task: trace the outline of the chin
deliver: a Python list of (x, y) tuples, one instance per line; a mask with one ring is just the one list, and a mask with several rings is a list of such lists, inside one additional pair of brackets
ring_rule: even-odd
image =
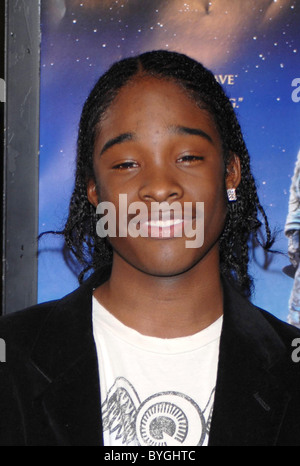
[(135, 268), (148, 275), (155, 277), (175, 277), (185, 273), (194, 268), (199, 263), (199, 259), (196, 259), (192, 261), (186, 261), (182, 260), (177, 262), (169, 262), (165, 260), (161, 260), (157, 262), (153, 261), (149, 264), (142, 263), (138, 264), (132, 264)]
[(173, 242), (168, 245), (165, 243), (160, 242), (154, 247), (133, 248), (129, 247), (126, 249), (115, 243), (113, 247), (116, 261), (117, 257), (134, 269), (148, 275), (155, 277), (174, 277), (182, 274), (192, 269), (200, 264), (205, 258), (207, 251), (205, 245), (199, 248), (186, 249), (181, 243), (177, 244), (175, 248)]

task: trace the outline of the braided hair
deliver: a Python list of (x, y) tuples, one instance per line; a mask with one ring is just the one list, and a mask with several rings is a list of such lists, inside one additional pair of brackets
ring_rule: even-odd
[[(232, 279), (243, 294), (247, 296), (251, 294), (252, 281), (248, 271), (250, 241), (256, 240), (266, 251), (270, 249), (274, 241), (272, 237), (265, 212), (259, 201), (255, 182), (251, 172), (249, 156), (238, 121), (231, 103), (212, 73), (199, 63), (183, 54), (162, 50), (143, 53), (135, 57), (126, 58), (114, 64), (97, 82), (84, 104), (80, 121), (77, 145), (77, 164), (74, 190), (71, 198), (68, 217), (63, 232), (66, 246), (83, 267), (78, 279), (81, 281), (88, 270), (96, 270), (112, 261), (112, 249), (106, 238), (100, 238), (96, 233), (96, 210), (87, 199), (87, 181), (93, 177), (93, 154), (95, 138), (101, 129), (101, 121), (106, 111), (122, 87), (141, 74), (171, 81), (183, 88), (188, 96), (201, 108), (208, 110), (216, 125), (222, 142), (225, 171), (232, 154), (239, 156), (241, 167), (241, 181), (237, 189), (237, 201), (228, 203), (225, 227), (219, 240), (221, 272)], [(265, 231), (265, 240), (263, 244), (259, 238), (258, 233), (263, 223)]]

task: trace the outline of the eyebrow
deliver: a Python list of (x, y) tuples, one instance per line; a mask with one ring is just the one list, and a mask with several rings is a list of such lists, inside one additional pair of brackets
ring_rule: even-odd
[(170, 129), (172, 133), (179, 134), (194, 135), (199, 136), (204, 138), (210, 142), (213, 143), (212, 137), (202, 130), (197, 128), (193, 128), (182, 126), (172, 126)]
[(135, 138), (133, 133), (126, 132), (128, 133), (123, 133), (107, 141), (104, 145), (100, 153), (100, 155), (101, 155), (111, 147), (117, 144), (121, 144), (122, 142), (129, 141)]
[[(200, 129), (196, 128), (192, 128), (183, 126), (178, 126), (174, 125), (169, 128), (170, 133), (177, 134), (194, 135), (202, 137), (212, 143), (213, 141), (211, 137), (207, 133)], [(110, 148), (115, 145), (120, 144), (126, 141), (130, 141), (136, 138), (135, 134), (130, 132), (126, 132), (119, 135), (107, 141), (104, 145), (100, 152), (100, 156)]]

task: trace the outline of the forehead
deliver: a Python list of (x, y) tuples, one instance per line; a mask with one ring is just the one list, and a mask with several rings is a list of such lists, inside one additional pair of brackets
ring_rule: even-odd
[(211, 128), (212, 131), (217, 132), (213, 119), (208, 111), (197, 104), (179, 84), (167, 79), (147, 76), (138, 76), (121, 88), (121, 89), (106, 111), (98, 125), (98, 130), (102, 133), (109, 133), (108, 136), (115, 132), (136, 131), (152, 127), (158, 124), (163, 129), (165, 125), (186, 125), (192, 127), (197, 124), (205, 125)]

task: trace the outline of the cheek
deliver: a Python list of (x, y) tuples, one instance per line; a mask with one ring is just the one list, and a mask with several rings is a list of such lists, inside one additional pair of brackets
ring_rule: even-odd
[(207, 205), (211, 207), (215, 206), (218, 211), (226, 206), (226, 191), (224, 175), (223, 169), (218, 166), (213, 166), (205, 173), (201, 173), (198, 179), (195, 178), (191, 184), (187, 186), (187, 192), (189, 197), (196, 199), (200, 201), (204, 201)]
[(94, 169), (95, 176), (96, 182), (96, 186), (99, 202), (109, 201), (114, 203), (114, 199), (116, 196), (114, 187), (110, 181), (109, 176), (107, 176), (106, 171), (101, 165), (100, 162)]
[[(202, 191), (204, 206), (204, 217), (205, 225), (206, 229), (212, 228), (219, 231), (223, 229), (227, 213), (227, 197), (224, 180), (223, 178), (219, 177), (219, 182), (215, 183), (213, 188), (208, 187)], [(213, 186), (211, 183), (210, 186)]]
[[(102, 171), (100, 176), (97, 177), (97, 189), (98, 197), (101, 202), (106, 201), (110, 202), (114, 204), (117, 211), (118, 211), (120, 204), (120, 195), (126, 195), (126, 200), (128, 204), (137, 200), (137, 194), (138, 190), (137, 187), (136, 182), (128, 181), (124, 182), (124, 177), (114, 175), (112, 176), (104, 171)], [(121, 202), (124, 202), (124, 198), (123, 198)]]
[(223, 190), (222, 190), (212, 203), (210, 200), (206, 202), (205, 206), (204, 223), (207, 234), (218, 235), (222, 233), (225, 223), (227, 212), (227, 202)]

